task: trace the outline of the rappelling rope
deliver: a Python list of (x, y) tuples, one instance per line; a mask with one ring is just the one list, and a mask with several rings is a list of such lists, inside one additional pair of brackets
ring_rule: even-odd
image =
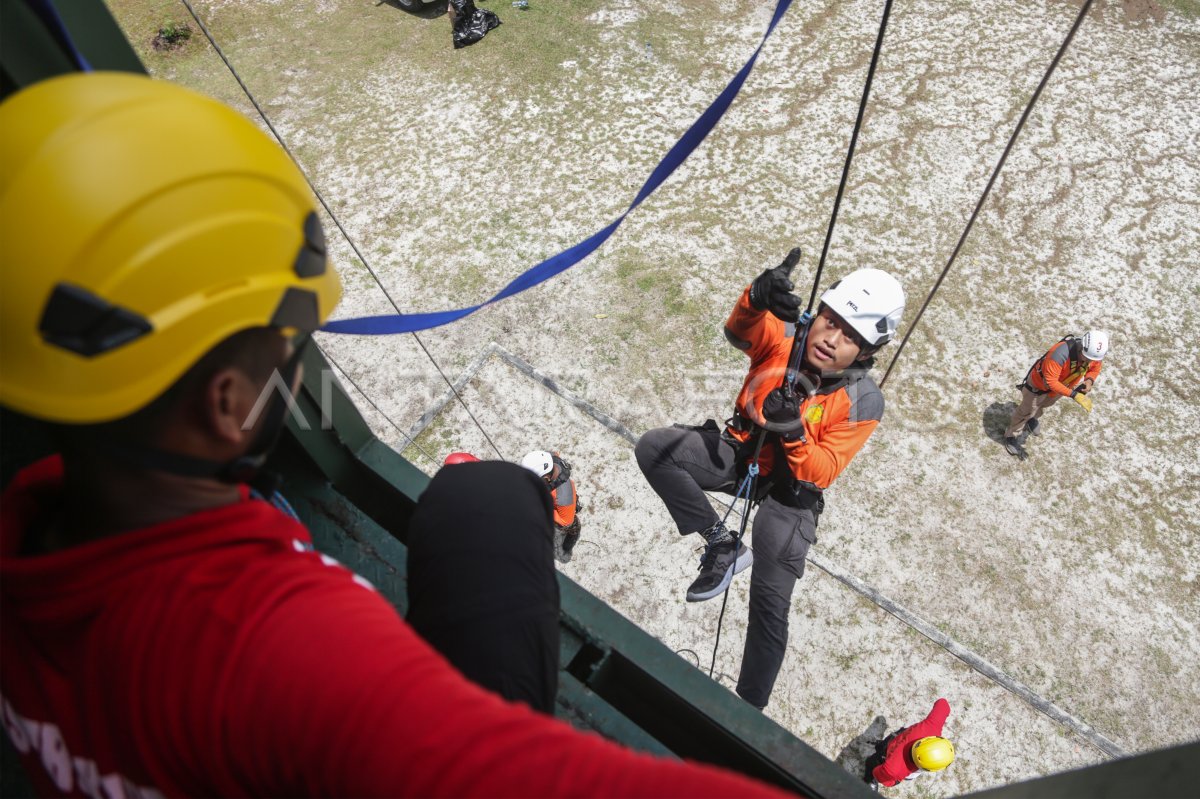
[[(281, 147), (297, 167), (317, 199), (398, 315), (403, 313), (378, 275), (347, 231), (299, 162), (249, 89), (188, 0), (181, 1), (215, 51), (224, 63)], [(468, 415), (500, 459), (505, 458), (493, 440), (469, 408), (458, 391), (414, 330), (411, 334)], [(350, 376), (343, 368), (343, 375)]]
[(835, 225), (865, 112), (876, 68), (881, 51), (892, 4), (892, 0), (886, 0), (859, 106), (832, 211), (808, 304), (808, 312), (812, 312), (816, 299), (820, 280), (830, 246)]
[[(738, 532), (733, 538), (734, 560), (730, 567), (731, 570), (736, 568), (738, 553), (753, 503), (754, 491), (759, 473), (758, 456), (763, 440), (761, 433), (757, 441), (755, 455), (737, 491), (734, 500), (727, 509), (721, 521), (722, 526), (741, 498), (745, 500), (744, 509), (741, 515)], [(729, 591), (732, 581), (732, 575), (723, 592), (723, 596), (713, 648), (712, 656), (708, 677), (713, 678), (724, 616), (726, 610)]]
[(900, 355), (924, 313), (952, 266), (975, 222), (1014, 144), (1033, 108), (1090, 9), (1094, 0), (1085, 0), (1074, 22), (1027, 104), (970, 217), (960, 237), (945, 266), (914, 319), (908, 328), (884, 375), (878, 384), (882, 387), (891, 373)]
[[(874, 76), (881, 52), (892, 5), (892, 0), (886, 0), (884, 7), (860, 101), (823, 245), (806, 310), (797, 323), (797, 330), (806, 329), (811, 321), (822, 275), (848, 177), (869, 98)], [(788, 396), (793, 393), (803, 354), (803, 347), (807, 334), (795, 336), (789, 359), (783, 387)]]

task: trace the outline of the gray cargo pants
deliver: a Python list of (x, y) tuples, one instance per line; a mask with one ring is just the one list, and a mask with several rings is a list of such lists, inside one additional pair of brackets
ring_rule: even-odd
[[(815, 541), (816, 509), (779, 501), (770, 495), (759, 506), (750, 537), (755, 559), (751, 569), (748, 629), (736, 693), (760, 710), (767, 705), (786, 651), (791, 597), (796, 581), (803, 575), (807, 550)], [(708, 529), (720, 519), (704, 492), (707, 490), (736, 493), (738, 478), (736, 447), (724, 439), (716, 426), (697, 428), (672, 427), (650, 430), (640, 438), (634, 453), (650, 485), (663, 500), (681, 535)]]

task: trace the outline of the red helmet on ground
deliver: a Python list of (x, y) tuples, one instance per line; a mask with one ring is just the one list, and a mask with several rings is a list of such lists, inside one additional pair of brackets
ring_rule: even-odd
[(469, 453), (465, 452), (453, 452), (446, 457), (444, 461), (444, 465), (449, 465), (473, 462), (478, 462), (480, 459)]

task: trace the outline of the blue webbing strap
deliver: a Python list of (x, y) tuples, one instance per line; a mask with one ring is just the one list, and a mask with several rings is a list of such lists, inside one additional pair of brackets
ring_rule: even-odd
[(655, 168), (626, 211), (605, 227), (581, 242), (535, 265), (516, 278), (497, 294), (480, 304), (456, 310), (427, 313), (391, 314), (330, 321), (321, 329), (327, 332), (362, 335), (383, 335), (415, 332), (451, 323), (489, 305), (539, 284), (575, 265), (596, 250), (616, 231), (627, 215), (660, 186), (687, 158), (715, 126), (730, 106), (751, 71), (762, 48), (793, 0), (778, 0), (772, 19), (759, 45), (746, 63), (721, 93), (671, 149)]

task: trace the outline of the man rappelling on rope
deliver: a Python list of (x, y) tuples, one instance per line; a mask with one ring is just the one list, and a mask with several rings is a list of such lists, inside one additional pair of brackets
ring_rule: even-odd
[[(688, 601), (703, 601), (721, 594), (734, 575), (752, 564), (748, 628), (737, 694), (761, 710), (767, 704), (785, 653), (791, 593), (804, 570), (808, 547), (816, 541), (815, 529), (824, 504), (823, 493), (861, 448), (884, 415), (883, 394), (868, 374), (875, 352), (894, 337), (905, 307), (904, 291), (894, 276), (877, 269), (858, 269), (823, 292), (815, 318), (802, 313), (789, 276), (801, 254), (794, 248), (780, 266), (765, 270), (742, 294), (724, 326), (727, 339), (751, 359), (750, 369), (735, 404), (735, 413), (722, 431), (713, 419), (698, 427), (675, 426), (648, 431), (638, 442), (635, 455), (647, 480), (666, 505), (681, 534), (699, 533), (706, 542), (699, 575), (686, 592)], [(715, 512), (704, 492), (715, 489), (731, 493), (755, 463), (762, 477), (754, 496), (762, 501), (753, 525), (753, 555)]]

